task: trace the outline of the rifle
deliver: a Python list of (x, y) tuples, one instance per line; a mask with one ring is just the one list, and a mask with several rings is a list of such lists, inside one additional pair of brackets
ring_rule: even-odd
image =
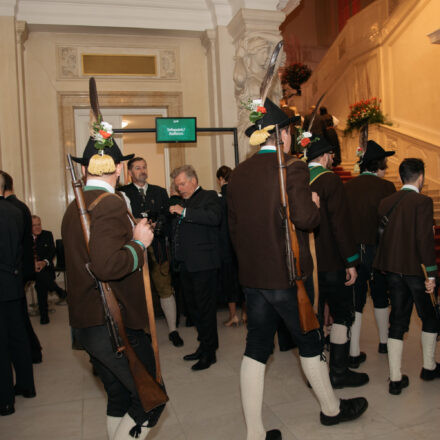
[[(119, 304), (113, 291), (108, 283), (99, 281), (91, 272), (89, 262), (86, 268), (97, 284), (103, 304), (107, 328), (108, 328), (112, 346), (117, 357), (122, 357), (125, 353), (144, 412), (148, 412), (166, 403), (169, 399), (161, 383), (159, 383), (149, 374), (144, 365), (139, 359), (129, 342), (121, 314)], [(72, 185), (79, 214), (82, 229), (88, 253), (89, 251), (90, 229), (90, 216), (85, 203), (84, 196), (80, 179), (77, 179), (70, 154), (68, 154), (67, 159), (72, 181)]]
[(297, 289), (297, 297), (300, 325), (304, 334), (321, 327), (320, 326), (305, 288), (300, 267), (299, 252), (299, 245), (295, 228), (290, 218), (290, 211), (286, 186), (286, 167), (284, 154), (282, 150), (279, 128), (278, 123), (276, 126), (276, 137), (277, 157), (279, 168), (279, 176), (281, 203), (281, 214), (285, 236), (286, 260), (289, 278), (289, 284), (293, 287), (296, 283)]

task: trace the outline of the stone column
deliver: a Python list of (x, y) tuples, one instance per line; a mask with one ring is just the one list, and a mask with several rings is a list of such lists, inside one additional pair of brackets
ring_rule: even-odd
[(26, 122), (24, 101), (23, 67), (22, 48), (27, 35), (25, 22), (16, 22), (13, 16), (0, 16), (0, 52), (2, 56), (2, 62), (0, 66), (0, 86), (2, 90), (2, 97), (0, 104), (0, 167), (14, 178), (15, 193), (29, 204), (30, 199), (29, 184), (29, 166), (26, 138)]
[[(285, 12), (248, 9), (240, 9), (228, 25), (228, 29), (233, 39), (235, 47), (235, 63), (233, 76), (235, 88), (235, 96), (237, 109), (240, 161), (244, 160), (255, 151), (249, 145), (248, 139), (244, 133), (245, 129), (251, 124), (249, 120), (249, 111), (242, 108), (241, 102), (259, 98), (260, 86), (266, 72), (269, 58), (276, 44), (281, 38), (279, 27), (285, 17)], [(277, 77), (275, 77), (268, 97), (278, 104), (281, 97), (281, 88)]]

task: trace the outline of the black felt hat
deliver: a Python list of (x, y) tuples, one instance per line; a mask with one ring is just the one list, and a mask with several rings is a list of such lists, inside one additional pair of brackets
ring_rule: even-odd
[(361, 161), (363, 163), (368, 162), (374, 160), (379, 160), (389, 156), (395, 155), (395, 151), (386, 151), (378, 144), (374, 141), (372, 140), (368, 140), (366, 148), (366, 150)]
[(320, 156), (325, 153), (332, 151), (334, 147), (330, 144), (327, 141), (324, 137), (320, 136), (313, 136), (309, 138), (311, 142), (307, 145), (306, 153), (307, 161), (311, 162), (310, 161)]
[(246, 136), (250, 137), (255, 131), (266, 127), (270, 125), (274, 125), (278, 124), (279, 128), (282, 128), (292, 123), (296, 122), (300, 120), (300, 116), (288, 117), (284, 111), (282, 110), (267, 97), (264, 103), (264, 108), (266, 109), (266, 113), (264, 113), (262, 118), (255, 122), (255, 124), (247, 128), (245, 131)]
[[(72, 157), (72, 160), (83, 165), (87, 167), (92, 156), (98, 153), (99, 149), (95, 148), (95, 140), (91, 137), (90, 137), (83, 153), (83, 157)], [(128, 160), (134, 157), (134, 154), (130, 154), (124, 156), (118, 146), (115, 140), (113, 138), (113, 145), (110, 147), (105, 147), (103, 151), (104, 154), (109, 156), (113, 159), (115, 163), (119, 163), (123, 161)]]

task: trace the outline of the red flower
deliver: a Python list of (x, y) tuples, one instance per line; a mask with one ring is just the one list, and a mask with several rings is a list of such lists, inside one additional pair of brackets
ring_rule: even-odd
[(111, 135), (111, 134), (103, 130), (99, 130), (100, 135), (101, 134), (104, 139), (108, 139)]
[(300, 143), (303, 148), (304, 146), (304, 148), (311, 142), (309, 138), (303, 138)]
[(262, 106), (258, 106), (257, 108), (257, 112), (263, 113), (263, 114), (267, 113), (267, 112), (266, 108)]

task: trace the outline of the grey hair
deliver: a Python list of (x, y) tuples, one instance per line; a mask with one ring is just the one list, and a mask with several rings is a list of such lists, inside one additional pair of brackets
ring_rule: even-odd
[(182, 173), (186, 173), (187, 178), (195, 178), (198, 183), (198, 177), (196, 172), (193, 166), (191, 165), (183, 165), (179, 167), (177, 167), (171, 172), (170, 176), (173, 180), (174, 179), (179, 175)]

